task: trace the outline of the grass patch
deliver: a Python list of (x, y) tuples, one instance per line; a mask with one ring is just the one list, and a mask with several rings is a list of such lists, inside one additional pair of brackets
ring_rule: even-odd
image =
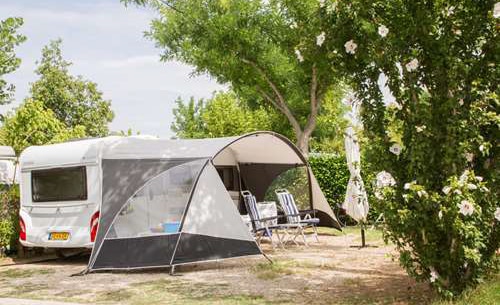
[(123, 303), (123, 302), (128, 300), (134, 296), (134, 293), (126, 289), (120, 289), (118, 290), (114, 290), (102, 292), (100, 292), (98, 297), (96, 301), (103, 303), (112, 302), (118, 302)]
[(158, 280), (134, 284), (128, 288), (114, 291), (103, 297), (96, 298), (96, 303), (102, 303), (115, 302), (138, 305), (155, 304), (161, 303), (190, 305), (193, 304), (219, 304), (223, 305), (228, 304), (239, 304), (243, 305), (264, 304), (272, 304), (260, 295), (230, 294), (226, 284), (216, 284), (196, 283), (179, 280), (162, 279)]
[(272, 280), (285, 275), (289, 275), (294, 272), (293, 267), (297, 267), (297, 263), (293, 261), (276, 261), (271, 264), (267, 262), (259, 263), (252, 267), (251, 271), (256, 274), (257, 278), (267, 280)]
[(31, 277), (35, 275), (45, 275), (54, 273), (54, 270), (50, 269), (28, 269), (12, 268), (8, 268), (10, 269), (0, 270), (0, 278), (14, 279), (23, 278), (27, 278)]
[(500, 300), (500, 274), (497, 274), (492, 278), (483, 283), (473, 290), (467, 291), (459, 298), (453, 301), (445, 301), (439, 300), (432, 303), (432, 305), (495, 305), (499, 304)]
[[(369, 228), (365, 229), (365, 234), (366, 242), (369, 243), (383, 243), (383, 234), (381, 230), (376, 228), (372, 229)], [(343, 233), (346, 235), (355, 235), (356, 237), (355, 241), (361, 241), (361, 230), (359, 226), (351, 226), (343, 228)]]

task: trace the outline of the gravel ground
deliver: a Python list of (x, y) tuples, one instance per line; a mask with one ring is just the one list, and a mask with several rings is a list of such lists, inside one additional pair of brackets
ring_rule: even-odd
[(0, 267), (0, 297), (61, 301), (83, 303), (124, 304), (250, 304), (296, 303), (323, 304), (425, 304), (430, 302), (434, 296), (427, 285), (415, 283), (398, 265), (393, 247), (385, 245), (375, 237), (370, 242), (379, 246), (360, 249), (349, 246), (359, 243), (358, 236), (352, 233), (336, 235), (329, 233), (320, 235), (320, 243), (310, 241), (309, 247), (288, 245), (285, 250), (273, 250), (267, 243), (262, 247), (275, 263), (271, 265), (263, 256), (257, 256), (176, 267), (176, 274), (172, 277), (165, 269), (131, 272), (95, 273), (84, 276), (70, 276), (84, 269), (89, 256), (25, 264), (17, 264)]

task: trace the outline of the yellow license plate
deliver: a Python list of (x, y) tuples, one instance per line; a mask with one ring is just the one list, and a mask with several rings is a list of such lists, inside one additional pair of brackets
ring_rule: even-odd
[(49, 235), (49, 240), (68, 240), (70, 235), (68, 232), (51, 232)]

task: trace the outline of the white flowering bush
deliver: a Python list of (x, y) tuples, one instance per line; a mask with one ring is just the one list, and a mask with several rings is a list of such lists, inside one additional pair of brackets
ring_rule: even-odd
[(395, 244), (400, 252), (400, 262), (415, 279), (428, 282), (445, 296), (455, 296), (478, 283), (490, 272), (499, 267), (496, 252), (500, 246), (499, 177), (498, 155), (500, 134), (500, 126), (498, 89), (500, 44), (498, 30), (500, 5), (492, 1), (371, 1), (338, 1), (334, 12), (328, 15), (332, 24), (341, 25), (334, 40), (331, 33), (322, 46), (337, 50), (335, 57), (342, 56), (344, 70), (359, 98), (363, 101), (362, 114), (366, 139), (365, 156), (375, 170), (381, 172), (377, 177), (372, 205), (384, 213), (386, 229), (385, 238)]

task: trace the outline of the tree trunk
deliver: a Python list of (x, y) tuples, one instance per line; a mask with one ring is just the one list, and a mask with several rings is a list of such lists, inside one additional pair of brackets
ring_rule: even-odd
[(303, 154), (306, 156), (308, 155), (309, 151), (309, 149), (310, 135), (307, 135), (305, 132), (301, 131), (298, 135), (296, 132), (296, 139), (297, 137), (296, 145), (302, 153)]

